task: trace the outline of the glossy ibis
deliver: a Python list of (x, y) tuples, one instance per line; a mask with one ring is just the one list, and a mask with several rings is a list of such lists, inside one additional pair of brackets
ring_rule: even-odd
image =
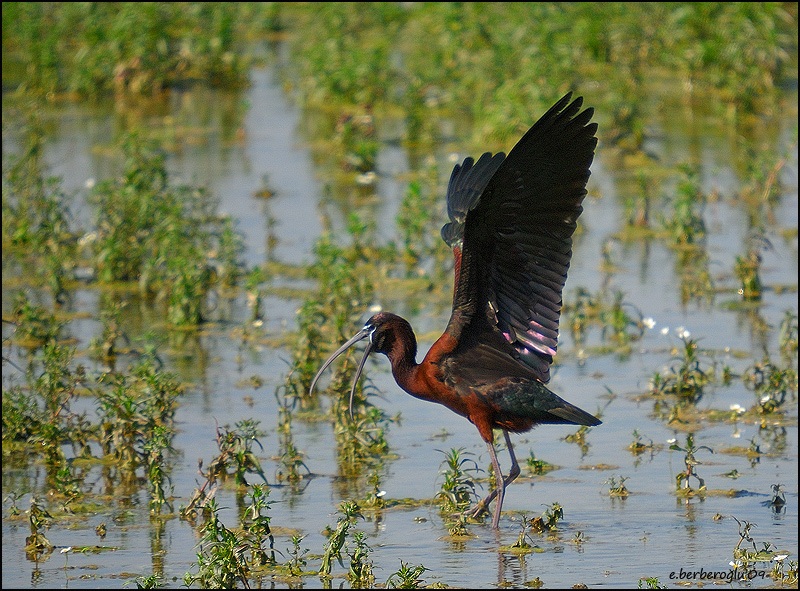
[[(420, 364), (416, 363), (417, 344), (413, 330), (407, 320), (385, 311), (373, 315), (361, 330), (331, 355), (312, 381), (311, 391), (322, 372), (345, 350), (362, 339), (367, 339), (366, 349), (356, 372), (350, 398), (351, 414), (354, 390), (370, 352), (384, 353), (391, 362), (393, 376), (400, 387), (416, 398), (438, 403), (471, 420), (488, 446), (497, 487), (468, 514), (478, 516), (497, 497), (492, 526), (498, 528), (505, 489), (520, 473), (509, 434), (527, 432), (537, 424), (572, 424), (594, 426), (601, 423), (597, 418), (558, 397), (545, 386), (556, 350), (563, 289), (572, 253), (572, 238), (582, 206), (597, 141), (592, 107), (581, 111), (582, 97), (571, 101), (571, 92), (552, 106), (524, 135), (509, 153), (485, 153), (476, 161), (470, 156), (453, 169), (446, 192), (449, 221), (440, 232), (455, 254), (455, 276), (452, 315), (443, 335), (434, 343)], [(511, 459), (508, 477), (503, 477), (494, 447), (494, 429), (502, 430)]]

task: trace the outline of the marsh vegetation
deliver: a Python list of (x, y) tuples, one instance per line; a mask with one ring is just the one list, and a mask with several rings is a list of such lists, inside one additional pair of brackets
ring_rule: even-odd
[[(3, 585), (38, 587), (136, 586), (386, 588), (571, 585), (662, 586), (682, 567), (749, 574), (755, 586), (797, 586), (797, 7), (793, 3), (5, 3), (3, 9)], [(368, 365), (350, 414), (347, 403), (356, 362), (351, 351), (337, 363), (331, 380), (311, 394), (308, 387), (321, 362), (378, 306), (413, 319), (423, 353), (446, 325), (452, 296), (452, 255), (439, 237), (447, 178), (456, 160), (485, 151), (506, 151), (539, 114), (569, 89), (596, 109), (600, 141), (567, 285), (553, 388), (604, 419), (600, 428), (538, 430), (518, 440), (523, 473), (510, 496), (497, 539), (486, 522), (458, 515), (492, 485), (491, 466), (473, 429), (460, 418), (399, 393), (384, 364)]]

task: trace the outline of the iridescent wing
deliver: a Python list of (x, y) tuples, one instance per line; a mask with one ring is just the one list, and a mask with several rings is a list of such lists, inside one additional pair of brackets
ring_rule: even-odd
[(448, 187), (447, 201), (450, 220), (442, 229), (442, 236), (454, 250), (456, 262), (453, 316), (447, 330), (452, 333), (469, 334), (470, 340), (497, 342), (495, 333), (499, 331), (521, 361), (534, 371), (542, 382), (549, 382), (549, 368), (556, 352), (563, 291), (572, 254), (572, 237), (581, 211), (597, 140), (597, 125), (589, 122), (594, 112), (590, 107), (581, 112), (582, 97), (572, 101), (570, 92), (556, 103), (524, 135), (507, 156), (484, 154), (475, 163), (470, 157), (454, 169)]

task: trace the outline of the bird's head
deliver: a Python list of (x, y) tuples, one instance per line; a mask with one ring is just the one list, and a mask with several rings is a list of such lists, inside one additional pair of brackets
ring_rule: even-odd
[(312, 381), (309, 392), (313, 392), (317, 380), (327, 367), (339, 356), (353, 345), (362, 340), (368, 340), (354, 377), (350, 395), (349, 406), (351, 417), (353, 416), (353, 401), (356, 388), (367, 359), (373, 351), (385, 354), (393, 361), (393, 355), (398, 339), (402, 339), (401, 334), (410, 335), (410, 339), (405, 335), (405, 345), (411, 345), (414, 356), (416, 352), (416, 342), (410, 326), (406, 320), (394, 314), (381, 312), (372, 316), (366, 323), (363, 328), (334, 352), (323, 364)]

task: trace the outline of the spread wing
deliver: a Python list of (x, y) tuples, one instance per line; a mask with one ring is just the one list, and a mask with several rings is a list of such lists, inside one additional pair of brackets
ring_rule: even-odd
[(503, 334), (502, 346), (533, 370), (542, 383), (549, 381), (549, 368), (556, 350), (563, 291), (572, 254), (572, 237), (581, 211), (597, 140), (597, 125), (589, 122), (594, 112), (590, 107), (581, 112), (582, 97), (572, 100), (570, 92), (556, 103), (524, 135), (507, 156), (484, 154), (475, 162), (470, 158), (454, 168), (448, 187), (447, 201), (450, 220), (442, 229), (442, 237), (453, 248), (456, 261), (453, 315), (447, 329), (452, 333), (468, 332), (470, 341), (498, 344), (497, 333)]

